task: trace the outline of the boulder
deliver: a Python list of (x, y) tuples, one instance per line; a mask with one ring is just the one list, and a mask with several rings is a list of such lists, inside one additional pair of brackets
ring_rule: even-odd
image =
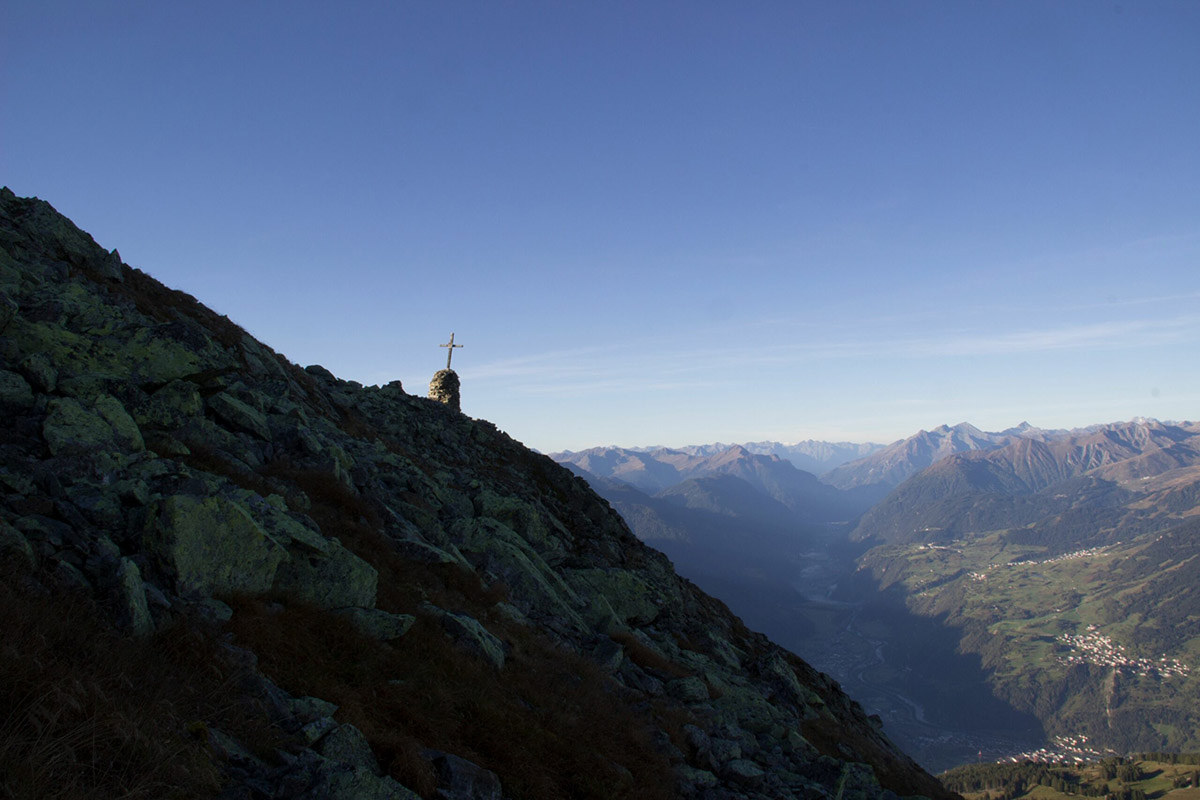
[(195, 384), (189, 381), (173, 380), (153, 393), (148, 400), (136, 410), (137, 421), (142, 424), (151, 424), (166, 428), (176, 428), (201, 415), (203, 411), (203, 401)]
[(46, 354), (40, 352), (31, 354), (22, 360), (18, 368), (34, 389), (41, 393), (53, 392), (56, 387), (58, 378), (58, 371)]
[(287, 551), (266, 533), (260, 525), (239, 505), (219, 497), (199, 498), (187, 495), (172, 495), (152, 504), (147, 515), (145, 541), (147, 548), (160, 566), (175, 577), (181, 591), (202, 593), (265, 592), (273, 587), (279, 566), (288, 559)]
[(718, 713), (719, 719), (729, 726), (742, 728), (755, 733), (764, 732), (772, 728), (776, 723), (779, 712), (754, 688), (730, 686), (725, 689), (720, 697), (712, 702)]
[(585, 596), (602, 595), (606, 600), (621, 624), (642, 625), (652, 622), (658, 615), (663, 599), (653, 587), (632, 571), (615, 568), (567, 569), (568, 580), (579, 594)]
[(844, 800), (865, 800), (881, 797), (882, 790), (872, 768), (866, 764), (854, 762), (846, 762), (843, 766), (837, 785), (837, 795)]
[(145, 589), (138, 566), (131, 559), (122, 557), (116, 573), (116, 592), (118, 605), (117, 622), (136, 636), (146, 636), (153, 632), (154, 627), (148, 606)]
[(31, 570), (37, 565), (33, 550), (28, 541), (21, 532), (5, 521), (0, 518), (0, 556), (14, 555), (28, 565)]
[(357, 727), (347, 723), (335, 728), (317, 742), (314, 749), (324, 757), (333, 761), (367, 768), (376, 775), (381, 773), (379, 765), (365, 737)]
[(47, 415), (43, 423), (43, 435), (52, 455), (83, 455), (99, 451), (141, 452), (145, 447), (139, 428), (117, 399), (108, 395), (101, 395), (88, 405), (70, 397), (56, 398), (50, 401)]
[(365, 634), (382, 641), (389, 641), (403, 637), (415, 622), (415, 617), (407, 614), (395, 614), (374, 608), (339, 608), (334, 613), (346, 617), (356, 629)]
[(762, 782), (766, 774), (764, 769), (754, 762), (747, 759), (735, 759), (724, 764), (721, 771), (723, 776), (738, 784), (753, 786)]
[(436, 796), (442, 800), (501, 800), (502, 796), (501, 784), (496, 774), (466, 759), (447, 753), (435, 751), (426, 751), (426, 755), (430, 757), (436, 774), (438, 786)]
[(5, 292), (0, 292), (0, 333), (4, 332), (12, 321), (17, 315), (19, 308), (18, 303), (14, 300)]
[(129, 365), (134, 379), (143, 384), (163, 384), (208, 370), (227, 361), (217, 345), (206, 337), (199, 329), (193, 326), (186, 327), (187, 341), (181, 341), (179, 323), (140, 328), (118, 345), (114, 343), (116, 351), (113, 355), (116, 360)]
[(225, 392), (221, 392), (207, 399), (207, 406), (219, 420), (232, 429), (242, 431), (253, 435), (265, 441), (271, 441), (271, 433), (266, 417), (258, 410)]
[(333, 540), (329, 540), (329, 550), (324, 553), (296, 549), (292, 551), (291, 557), (280, 564), (275, 577), (274, 587), (291, 597), (327, 609), (342, 608), (352, 606), (367, 608), (374, 606), (378, 580), (378, 574), (375, 568)]
[(15, 372), (0, 369), (0, 408), (13, 409), (27, 409), (32, 407), (36, 401), (32, 388), (23, 376)]
[(325, 758), (312, 751), (302, 751), (301, 756), (292, 764), (291, 773), (281, 781), (284, 794), (275, 796), (284, 796), (298, 800), (420, 800), (420, 796), (405, 787), (390, 777), (377, 775), (367, 767), (348, 764)]
[(443, 627), (455, 642), (465, 649), (487, 660), (497, 669), (503, 668), (506, 659), (504, 645), (497, 637), (492, 634), (478, 621), (468, 615), (445, 612), (441, 618)]
[(705, 703), (710, 699), (708, 686), (702, 679), (692, 676), (669, 681), (666, 685), (666, 690), (669, 695), (687, 704)]

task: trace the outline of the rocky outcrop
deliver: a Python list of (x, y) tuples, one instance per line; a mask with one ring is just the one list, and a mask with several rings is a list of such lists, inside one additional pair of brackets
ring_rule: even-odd
[(643, 545), (582, 480), (449, 403), (410, 396), (397, 383), (374, 388), (339, 380), (321, 367), (298, 368), (202, 305), (122, 263), (45, 204), (0, 193), (0, 401), (8, 422), (0, 439), (0, 550), (33, 599), (69, 593), (89, 599), (128, 637), (169, 648), (183, 629), (241, 671), (225, 681), (284, 738), (252, 742), (213, 716), (187, 724), (220, 769), (227, 797), (620, 797), (773, 798), (947, 796), (937, 783), (891, 745), (830, 679), (743, 626), (725, 607), (677, 576), (665, 556)]

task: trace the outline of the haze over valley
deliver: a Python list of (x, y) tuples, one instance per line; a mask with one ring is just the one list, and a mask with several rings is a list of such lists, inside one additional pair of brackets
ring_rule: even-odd
[[(1200, 724), (1192, 701), (1200, 692), (1193, 670), (1200, 658), (1200, 590), (1193, 574), (1200, 561), (1200, 425), (1137, 419), (1070, 430), (1041, 430), (1026, 423), (998, 432), (984, 432), (966, 423), (923, 431), (889, 445), (860, 445), (861, 458), (846, 458), (855, 445), (712, 445), (672, 449), (603, 447), (553, 456), (588, 480), (623, 515), (638, 536), (667, 553), (682, 573), (730, 604), (734, 612), (832, 675), (884, 722), (888, 733), (931, 769), (1043, 752), (1042, 758), (1197, 749)], [(799, 468), (798, 463), (823, 468), (820, 478)]]

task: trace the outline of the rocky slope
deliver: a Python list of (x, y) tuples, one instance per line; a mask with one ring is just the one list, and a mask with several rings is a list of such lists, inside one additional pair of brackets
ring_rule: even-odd
[(12, 710), (0, 725), (0, 792), (16, 797), (443, 798), (952, 796), (881, 736), (877, 725), (828, 678), (743, 626), (725, 607), (677, 576), (664, 556), (640, 543), (583, 481), (494, 428), (393, 384), (373, 388), (339, 380), (319, 366), (301, 370), (205, 307), (121, 262), (43, 202), (2, 190), (0, 199), (0, 548), (5, 556), (0, 609), (10, 625), (1, 645), (0, 704)]

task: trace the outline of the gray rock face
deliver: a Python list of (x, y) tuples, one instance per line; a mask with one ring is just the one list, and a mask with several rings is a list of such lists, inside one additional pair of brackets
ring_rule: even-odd
[(431, 381), (429, 391), (429, 398), (445, 404), (456, 411), (460, 411), (460, 381), (456, 372), (449, 369), (437, 371)]

